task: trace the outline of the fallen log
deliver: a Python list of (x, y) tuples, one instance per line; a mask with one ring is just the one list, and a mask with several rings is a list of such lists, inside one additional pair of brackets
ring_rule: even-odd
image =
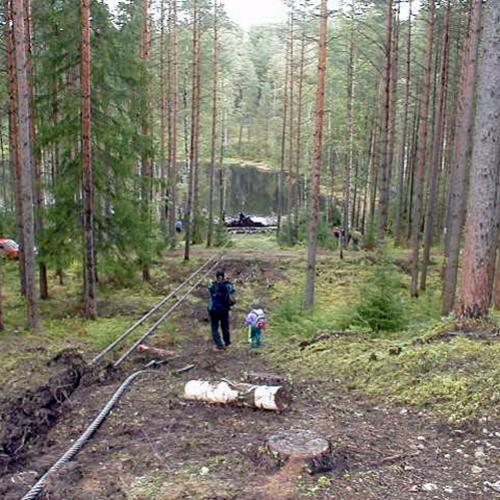
[(282, 386), (269, 386), (255, 385), (244, 383), (236, 383), (226, 380), (212, 383), (208, 381), (192, 380), (186, 383), (184, 390), (184, 398), (189, 400), (205, 402), (215, 404), (232, 404), (236, 405), (280, 412), (285, 410), (290, 406), (291, 400), (289, 392)]
[(177, 356), (176, 352), (158, 348), (151, 347), (143, 344), (142, 344), (137, 347), (138, 352), (143, 353), (149, 354), (163, 358), (171, 358)]

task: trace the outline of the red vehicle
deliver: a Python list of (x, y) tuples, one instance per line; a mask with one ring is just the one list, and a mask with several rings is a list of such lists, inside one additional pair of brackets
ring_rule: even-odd
[(15, 260), (19, 259), (19, 245), (15, 241), (10, 239), (0, 238), (0, 257), (8, 259)]

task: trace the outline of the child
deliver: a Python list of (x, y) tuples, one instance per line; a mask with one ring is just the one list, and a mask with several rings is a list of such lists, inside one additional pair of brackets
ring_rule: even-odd
[(251, 310), (246, 319), (246, 323), (249, 327), (249, 341), (252, 348), (259, 348), (262, 344), (262, 337), (263, 331), (268, 325), (267, 319), (264, 310), (256, 303), (254, 303)]

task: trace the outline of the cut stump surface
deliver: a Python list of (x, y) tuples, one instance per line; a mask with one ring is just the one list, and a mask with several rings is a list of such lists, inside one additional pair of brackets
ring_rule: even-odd
[(267, 443), (268, 448), (271, 453), (278, 456), (282, 460), (302, 460), (306, 461), (311, 460), (321, 460), (326, 456), (330, 454), (331, 448), (328, 440), (316, 433), (310, 430), (291, 429), (280, 432), (269, 437)]

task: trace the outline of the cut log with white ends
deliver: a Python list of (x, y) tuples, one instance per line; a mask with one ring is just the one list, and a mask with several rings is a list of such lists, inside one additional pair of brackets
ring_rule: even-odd
[(280, 412), (285, 410), (290, 406), (291, 400), (288, 391), (282, 386), (264, 386), (241, 383), (235, 383), (225, 380), (218, 382), (213, 382), (198, 380), (192, 380), (186, 383), (184, 390), (184, 398), (188, 400), (199, 401), (215, 404), (230, 404)]

